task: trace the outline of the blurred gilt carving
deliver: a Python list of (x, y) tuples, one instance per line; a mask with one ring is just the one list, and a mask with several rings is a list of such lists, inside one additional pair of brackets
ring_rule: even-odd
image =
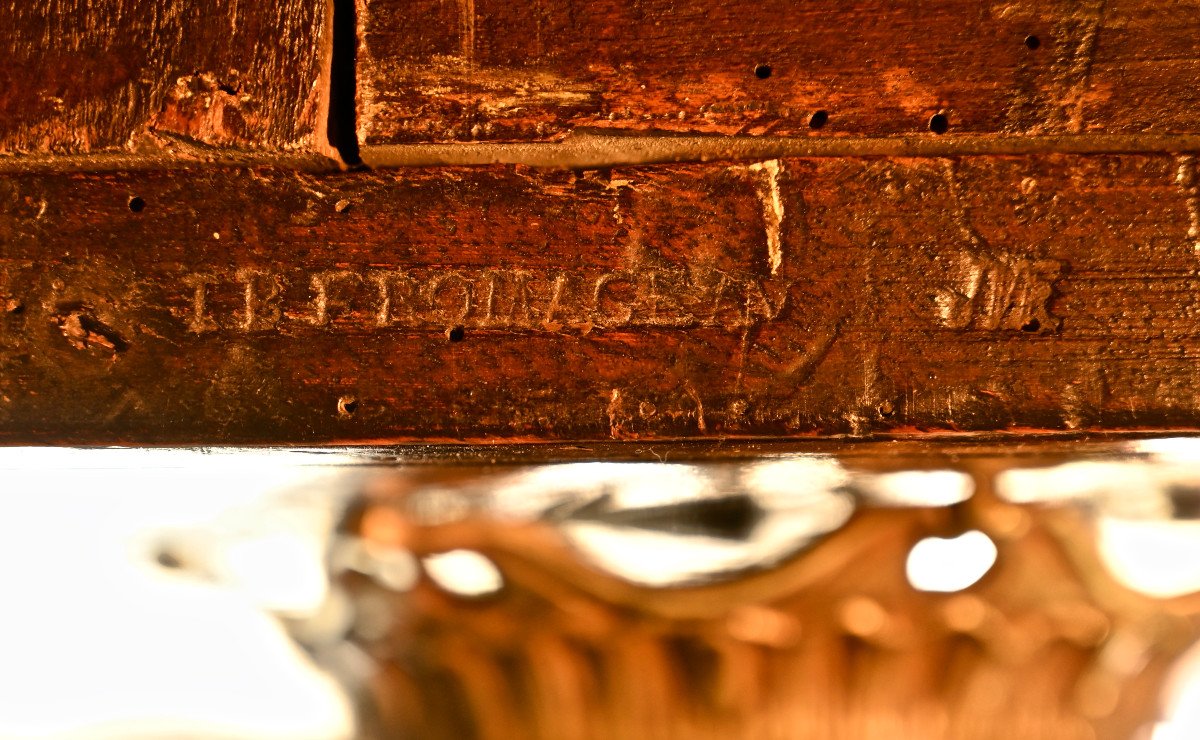
[[(514, 519), (466, 508), (432, 517), (411, 505), (421, 479), (401, 476), (373, 489), (347, 527), (371, 553), (408, 552), (417, 558), (465, 548), (488, 557), (504, 578), (498, 593), (478, 598), (455, 596), (422, 572), (407, 593), (394, 593), (361, 573), (343, 572), (343, 583), (358, 604), (390, 615), (388, 628), (359, 641), (381, 666), (369, 690), (381, 737), (594, 740), (605, 738), (1124, 738), (1155, 719), (1166, 671), (1197, 636), (1199, 601), (1192, 597), (1159, 601), (1133, 592), (1109, 577), (1098, 556), (1092, 522), (1079, 508), (1010, 504), (993, 494), (991, 470), (974, 470), (975, 496), (949, 507), (860, 507), (845, 525), (777, 565), (705, 583), (663, 589), (632, 583), (596, 566), (568, 541), (552, 518)], [(905, 561), (917, 541), (981, 530), (996, 544), (996, 563), (978, 583), (956, 593), (917, 591), (906, 576)]]

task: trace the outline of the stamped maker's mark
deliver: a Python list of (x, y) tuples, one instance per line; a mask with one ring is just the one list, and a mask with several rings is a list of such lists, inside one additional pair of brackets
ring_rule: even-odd
[(178, 311), (191, 331), (200, 335), (221, 330), (248, 333), (306, 326), (364, 330), (400, 329), (441, 331), (453, 327), (530, 332), (591, 331), (595, 329), (716, 328), (735, 330), (778, 318), (788, 302), (789, 282), (765, 281), (713, 271), (706, 272), (666, 269), (620, 271), (424, 268), (385, 270), (338, 269), (285, 273), (244, 268), (226, 276), (211, 272), (187, 274), (180, 279), (187, 305)]

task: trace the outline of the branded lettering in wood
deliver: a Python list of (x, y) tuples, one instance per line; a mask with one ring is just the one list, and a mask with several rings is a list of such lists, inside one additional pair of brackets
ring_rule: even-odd
[[(658, 438), (1192, 426), (1200, 413), (1193, 297), (1197, 284), (1190, 189), (1179, 182), (1180, 158), (1165, 155), (782, 159), (767, 167), (714, 163), (571, 173), (503, 167), (312, 175), (270, 169), (13, 175), (0, 218), (0, 434), (12, 439), (139, 442)], [(127, 208), (131, 194), (145, 200), (140, 212)], [(345, 397), (357, 399), (353, 412), (338, 412)]]

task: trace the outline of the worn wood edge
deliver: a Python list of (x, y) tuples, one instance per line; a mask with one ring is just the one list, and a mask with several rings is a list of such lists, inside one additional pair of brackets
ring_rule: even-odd
[(330, 466), (387, 466), (403, 464), (460, 464), (499, 465), (541, 464), (602, 458), (614, 462), (696, 462), (810, 455), (877, 458), (951, 460), (961, 457), (1010, 457), (1043, 456), (1055, 458), (1139, 458), (1152, 454), (1137, 443), (1176, 438), (1200, 445), (1200, 430), (1176, 429), (1139, 430), (1089, 431), (1023, 430), (996, 432), (961, 432), (939, 431), (901, 434), (841, 435), (784, 438), (763, 436), (637, 440), (474, 440), (470, 439), (403, 442), (379, 440), (290, 445), (276, 444), (149, 444), (112, 442), (101, 444), (60, 443), (48, 445), (0, 439), (0, 448), (51, 446), (80, 450), (192, 450), (215, 453), (279, 451), (319, 465), (321, 456), (328, 456)]
[[(898, 137), (800, 137), (616, 135), (577, 131), (556, 142), (415, 144), (362, 146), (363, 168), (390, 169), (459, 166), (516, 165), (550, 169), (597, 169), (620, 166), (766, 160), (791, 157), (827, 158), (840, 157), (898, 157), (1021, 156), (1051, 154), (1119, 154), (1200, 152), (1200, 134), (1141, 135), (1103, 134), (1039, 136), (966, 135), (950, 136), (922, 135)], [(126, 153), (107, 152), (72, 155), (0, 155), (0, 174), (76, 172), (102, 172), (193, 169), (200, 167), (268, 167), (318, 173), (352, 169), (327, 143), (310, 152), (276, 152), (214, 149)]]
[(316, 83), (317, 92), (316, 107), (316, 120), (311, 134), (314, 153), (322, 158), (343, 164), (336, 149), (329, 141), (329, 122), (332, 94), (331, 80), (334, 49), (333, 37), (334, 29), (334, 0), (324, 0), (326, 10), (321, 44), (319, 73)]
[(242, 150), (205, 150), (202, 155), (191, 153), (183, 155), (175, 152), (137, 153), (109, 152), (69, 155), (14, 155), (0, 156), (0, 175), (26, 174), (93, 173), (182, 170), (265, 167), (318, 174), (339, 171), (348, 168), (335, 157), (325, 152), (299, 152), (295, 153)]
[(556, 142), (409, 144), (363, 146), (362, 155), (365, 164), (376, 169), (425, 166), (514, 164), (548, 168), (589, 169), (618, 166), (725, 161), (767, 160), (788, 157), (936, 157), (998, 155), (1176, 153), (1200, 151), (1200, 135), (1182, 134), (1108, 134), (1025, 136), (986, 135), (874, 137), (803, 137), (619, 135), (577, 131)]
[(1023, 132), (1140, 131), (1195, 131), (1190, 88), (1194, 29), (1187, 13), (1154, 13), (1154, 3), (1063, 2), (943, 3), (932, 6), (921, 2), (761, 3), (735, 8), (726, 3), (616, 2), (536, 5), (483, 2), (464, 4), (395, 0), (367, 0), (359, 3), (363, 97), (360, 109), (363, 137), (372, 143), (531, 140), (544, 141), (580, 125), (634, 131), (807, 132), (827, 125), (847, 131), (900, 134), (926, 129), (933, 115), (945, 115), (964, 131)]

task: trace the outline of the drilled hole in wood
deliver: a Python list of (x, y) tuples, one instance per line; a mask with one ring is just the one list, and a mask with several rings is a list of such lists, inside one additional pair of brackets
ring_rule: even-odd
[(1035, 50), (1039, 48), (1041, 44), (1039, 37), (1035, 35), (1029, 35), (1024, 39), (1024, 43), (1027, 48), (1031, 50)]
[(131, 212), (135, 213), (139, 213), (143, 211), (146, 205), (144, 199), (138, 196), (133, 196), (128, 201), (128, 207)]
[(823, 110), (818, 110), (812, 114), (809, 120), (809, 125), (811, 129), (817, 130), (825, 126), (828, 121), (829, 116), (827, 111)]
[(755, 66), (754, 71), (755, 75), (760, 79), (766, 79), (772, 76), (773, 70), (771, 66), (766, 64), (759, 64)]
[(946, 133), (949, 127), (948, 117), (945, 114), (939, 113), (931, 117), (928, 124), (929, 130), (937, 134), (942, 134)]
[(465, 337), (465, 329), (461, 326), (457, 326), (447, 331), (447, 338), (452, 342), (461, 342)]
[(344, 396), (338, 399), (337, 407), (339, 415), (346, 417), (352, 416), (357, 410), (360, 402), (353, 396)]
[(1022, 331), (1029, 332), (1037, 332), (1041, 329), (1040, 322), (1037, 318), (1032, 318), (1031, 320), (1021, 327)]

